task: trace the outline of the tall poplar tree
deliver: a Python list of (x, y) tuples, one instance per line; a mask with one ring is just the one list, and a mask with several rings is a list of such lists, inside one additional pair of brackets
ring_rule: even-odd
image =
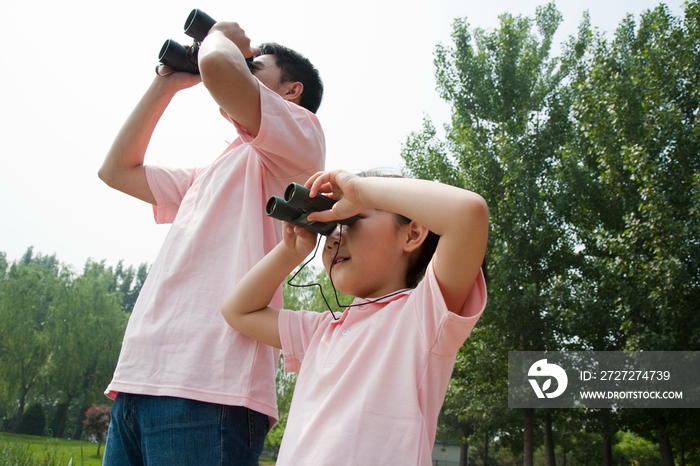
[[(556, 215), (552, 200), (553, 167), (566, 144), (569, 131), (567, 94), (561, 91), (565, 74), (558, 59), (551, 56), (552, 39), (562, 19), (553, 3), (538, 8), (534, 19), (503, 14), (500, 18), (500, 27), (488, 32), (477, 28), (472, 30), (464, 19), (455, 20), (452, 36), (454, 47), (438, 46), (436, 54), (436, 79), (441, 96), (452, 105), (453, 112), (445, 144), (437, 141), (431, 124), (427, 121), (421, 134), (412, 134), (404, 148), (403, 155), (407, 168), (417, 177), (440, 180), (476, 191), (486, 199), (491, 213), (491, 229), (487, 258), (490, 275), (488, 311), (479, 323), (480, 327), (493, 326), (502, 338), (492, 340), (501, 346), (480, 351), (478, 332), (467, 343), (465, 357), (474, 359), (474, 367), (492, 366), (495, 361), (502, 371), (506, 368), (507, 351), (536, 351), (557, 349), (557, 334), (561, 332), (554, 317), (552, 283), (565, 272), (571, 252), (564, 238), (564, 224)], [(525, 465), (532, 465), (535, 412), (526, 408), (523, 412), (523, 452)], [(470, 387), (493, 378), (486, 374), (474, 373)], [(545, 432), (551, 433), (551, 422), (545, 417)]]
[[(583, 278), (592, 285), (592, 305), (587, 308), (586, 317), (609, 323), (620, 321), (619, 330), (609, 334), (608, 348), (635, 351), (699, 351), (700, 343), (700, 219), (698, 212), (700, 189), (700, 126), (697, 113), (700, 95), (700, 7), (697, 2), (687, 2), (683, 18), (677, 18), (663, 5), (643, 13), (638, 22), (630, 15), (622, 21), (611, 40), (585, 26), (578, 35), (590, 39), (580, 41), (574, 58), (577, 70), (573, 77), (575, 136), (568, 151), (562, 172), (571, 209), (561, 212), (574, 227), (579, 241)], [(664, 465), (674, 465), (673, 442), (681, 449), (697, 438), (697, 427), (691, 427), (684, 413), (661, 410), (631, 410), (623, 413), (627, 423), (638, 432), (658, 441)]]

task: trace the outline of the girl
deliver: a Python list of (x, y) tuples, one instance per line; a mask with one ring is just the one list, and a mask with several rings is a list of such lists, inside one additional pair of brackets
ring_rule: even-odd
[[(240, 333), (283, 350), (285, 371), (300, 371), (297, 382), (277, 465), (430, 465), (438, 414), (443, 402), (457, 352), (479, 318), (486, 302), (486, 287), (480, 267), (485, 254), (488, 232), (488, 209), (483, 199), (473, 192), (429, 181), (382, 177), (359, 177), (342, 170), (317, 173), (306, 182), (312, 196), (328, 194), (338, 201), (331, 210), (309, 214), (309, 220), (327, 222), (358, 215), (360, 219), (350, 226), (339, 226), (326, 240), (323, 252), (324, 267), (340, 291), (358, 298), (336, 319), (332, 314), (269, 308), (270, 300), (282, 282), (315, 248), (315, 234), (285, 223), (283, 241), (241, 280), (224, 303), (222, 315)], [(423, 272), (426, 276), (415, 286)]]

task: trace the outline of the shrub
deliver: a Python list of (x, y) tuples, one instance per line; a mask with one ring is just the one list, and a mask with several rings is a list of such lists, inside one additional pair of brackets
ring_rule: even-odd
[(17, 433), (22, 434), (41, 436), (44, 435), (46, 420), (44, 410), (41, 404), (35, 403), (30, 405), (24, 413), (18, 427)]

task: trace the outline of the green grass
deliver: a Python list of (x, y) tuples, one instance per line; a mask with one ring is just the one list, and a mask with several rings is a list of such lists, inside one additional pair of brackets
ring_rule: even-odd
[[(105, 443), (100, 446), (100, 458), (96, 456), (98, 444), (85, 441), (80, 441), (34, 436), (12, 434), (0, 432), (0, 466), (6, 466), (3, 460), (12, 459), (11, 466), (68, 466), (69, 460), (73, 458), (72, 466), (101, 466)], [(261, 459), (260, 466), (275, 465), (274, 460), (268, 459)]]
[[(102, 466), (102, 454), (104, 450), (104, 442), (101, 446), (99, 459), (97, 455), (97, 444), (85, 441), (68, 440), (45, 437), (0, 433), (0, 459), (4, 451), (16, 461), (18, 465), (26, 464), (57, 465), (67, 465), (72, 457), (72, 466)], [(33, 455), (35, 463), (26, 460)], [(18, 460), (28, 461), (26, 463)]]

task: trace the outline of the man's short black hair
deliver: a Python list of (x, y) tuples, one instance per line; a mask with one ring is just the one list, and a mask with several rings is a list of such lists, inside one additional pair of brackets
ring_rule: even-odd
[(276, 56), (276, 64), (281, 70), (281, 74), (280, 78), (282, 83), (300, 81), (304, 87), (299, 104), (313, 113), (316, 113), (321, 103), (323, 94), (323, 84), (318, 71), (314, 66), (307, 58), (295, 51), (289, 48), (273, 42), (261, 44), (260, 49), (262, 55), (272, 54)]

